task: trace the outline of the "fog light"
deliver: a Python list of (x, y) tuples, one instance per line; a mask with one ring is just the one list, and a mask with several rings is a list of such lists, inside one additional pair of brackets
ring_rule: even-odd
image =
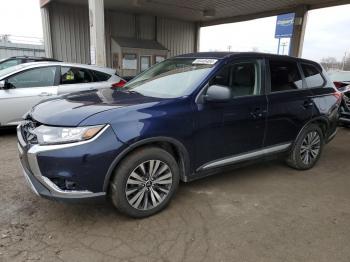
[(76, 182), (68, 180), (64, 178), (54, 178), (50, 179), (56, 186), (62, 190), (78, 190)]

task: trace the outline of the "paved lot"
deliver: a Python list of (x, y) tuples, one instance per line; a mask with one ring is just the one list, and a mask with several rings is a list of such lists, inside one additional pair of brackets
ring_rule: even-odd
[(175, 199), (165, 211), (153, 217), (141, 220), (130, 219), (117, 213), (110, 204), (90, 205), (70, 205), (53, 202), (36, 197), (26, 186), (17, 160), (16, 141), (14, 131), (2, 132), (0, 141), (0, 261), (24, 261), (28, 260), (51, 261), (251, 261), (305, 261), (309, 262), (350, 261), (350, 165), (349, 160), (350, 130), (341, 129), (335, 140), (328, 145), (320, 162), (312, 171), (299, 172), (286, 167), (281, 161), (259, 164), (187, 184), (181, 184)]

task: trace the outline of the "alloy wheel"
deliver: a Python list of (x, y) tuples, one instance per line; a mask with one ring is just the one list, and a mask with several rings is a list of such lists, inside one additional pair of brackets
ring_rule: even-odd
[(301, 160), (302, 160), (304, 164), (309, 165), (317, 158), (320, 152), (321, 144), (321, 138), (318, 132), (314, 131), (310, 131), (305, 137), (301, 145), (300, 152)]
[(148, 210), (152, 209), (162, 203), (169, 193), (172, 186), (173, 180), (173, 176), (171, 171), (168, 165), (163, 162), (159, 160), (149, 160), (144, 162), (139, 165), (132, 171), (127, 180), (126, 185), (125, 192), (128, 203), (133, 207), (140, 210)]

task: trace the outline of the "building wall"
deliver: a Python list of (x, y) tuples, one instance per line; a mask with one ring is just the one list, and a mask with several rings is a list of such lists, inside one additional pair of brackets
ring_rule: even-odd
[(68, 62), (85, 63), (90, 63), (90, 48), (89, 25), (88, 7), (84, 6), (62, 4), (56, 3), (51, 3), (49, 6), (52, 47), (53, 58)]
[[(146, 15), (138, 15), (122, 12), (106, 10), (105, 15), (106, 53), (108, 66), (111, 66), (111, 36), (120, 37), (128, 37), (152, 40), (156, 40), (169, 50), (168, 57), (185, 53), (194, 52), (195, 48), (196, 36), (197, 31), (194, 23), (177, 20)], [(90, 63), (89, 52), (90, 47), (89, 40), (89, 19), (87, 6), (82, 6), (58, 3), (49, 3), (50, 23), (53, 57), (64, 61), (71, 62)]]
[(157, 18), (157, 41), (167, 48), (169, 51), (168, 57), (169, 57), (186, 53), (190, 53), (195, 51), (195, 40), (197, 32), (196, 31), (196, 27), (195, 23), (193, 23), (171, 19), (165, 18)]
[(18, 44), (7, 42), (0, 41), (0, 59), (7, 58), (13, 56), (45, 56), (45, 52), (44, 47), (43, 45), (38, 45), (22, 44)]

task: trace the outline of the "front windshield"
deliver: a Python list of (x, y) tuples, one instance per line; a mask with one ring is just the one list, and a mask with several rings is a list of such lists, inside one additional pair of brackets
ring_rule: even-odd
[(135, 78), (125, 85), (125, 89), (137, 92), (145, 96), (164, 98), (175, 98), (189, 95), (209, 73), (217, 60), (213, 59), (180, 58), (172, 58), (174, 59), (169, 59), (157, 64)]

